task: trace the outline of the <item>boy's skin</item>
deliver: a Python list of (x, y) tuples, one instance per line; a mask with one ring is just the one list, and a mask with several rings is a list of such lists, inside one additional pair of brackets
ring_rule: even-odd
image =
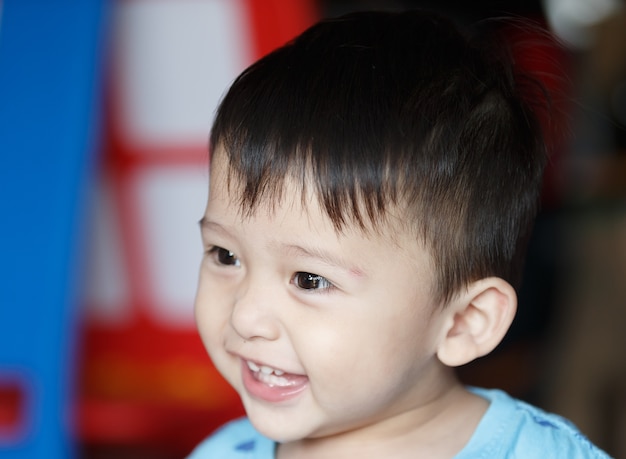
[[(201, 225), (204, 250), (196, 306), (198, 329), (214, 363), (242, 398), (249, 419), (260, 433), (279, 441), (276, 458), (407, 457), (452, 458), (467, 443), (488, 406), (488, 401), (468, 391), (457, 379), (452, 368), (489, 353), (500, 342), (511, 323), (516, 309), (516, 294), (510, 284), (496, 276), (477, 280), (458, 291), (446, 305), (437, 300), (432, 256), (403, 218), (403, 205), (389, 206), (381, 224), (364, 228), (349, 220), (340, 232), (320, 206), (314, 187), (305, 187), (304, 198), (301, 184), (294, 177), (286, 177), (280, 201), (262, 201), (250, 215), (240, 209), (240, 187), (234, 175), (227, 184), (229, 161), (219, 145), (212, 154), (209, 201)], [(262, 377), (262, 365), (285, 373)]]

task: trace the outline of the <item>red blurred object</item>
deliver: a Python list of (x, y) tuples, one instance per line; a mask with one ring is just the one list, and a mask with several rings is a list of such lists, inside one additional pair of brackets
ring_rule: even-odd
[(0, 380), (0, 443), (11, 443), (16, 441), (25, 430), (26, 416), (26, 400), (27, 394), (24, 386), (20, 384), (18, 380)]
[(526, 95), (535, 106), (543, 131), (548, 151), (549, 159), (545, 172), (542, 199), (542, 209), (551, 210), (562, 203), (564, 189), (562, 164), (566, 150), (569, 146), (570, 127), (569, 127), (573, 86), (566, 76), (572, 74), (572, 57), (569, 51), (548, 32), (549, 28), (542, 18), (528, 18), (530, 22), (519, 25), (512, 24), (504, 31), (513, 44), (513, 54), (518, 67), (542, 84), (545, 94), (535, 85), (525, 85)]

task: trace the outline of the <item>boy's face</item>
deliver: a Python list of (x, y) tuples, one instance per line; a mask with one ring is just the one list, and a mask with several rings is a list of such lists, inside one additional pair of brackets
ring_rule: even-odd
[(227, 163), (219, 149), (212, 162), (209, 199), (202, 225), (203, 246), (206, 252), (202, 263), (196, 305), (197, 324), (204, 343), (217, 368), (240, 394), (250, 420), (261, 433), (280, 442), (324, 436), (356, 429), (390, 426), (402, 420), (404, 413), (428, 404), (444, 389), (439, 382), (448, 371), (435, 357), (446, 318), (445, 309), (433, 302), (433, 272), (429, 255), (408, 231), (389, 229), (366, 233), (349, 225), (339, 234), (318, 205), (315, 195), (309, 195), (302, 206), (300, 188), (287, 180), (283, 201), (272, 209), (262, 205), (251, 217), (241, 217), (236, 196), (230, 196), (225, 181)]

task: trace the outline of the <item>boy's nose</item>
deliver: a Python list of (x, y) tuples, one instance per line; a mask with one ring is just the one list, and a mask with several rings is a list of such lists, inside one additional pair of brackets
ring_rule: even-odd
[(279, 334), (279, 327), (278, 322), (274, 314), (274, 307), (277, 299), (266, 283), (258, 282), (257, 283), (247, 282), (239, 291), (235, 298), (230, 320), (231, 326), (243, 339), (248, 341), (256, 339), (274, 340), (278, 338)]

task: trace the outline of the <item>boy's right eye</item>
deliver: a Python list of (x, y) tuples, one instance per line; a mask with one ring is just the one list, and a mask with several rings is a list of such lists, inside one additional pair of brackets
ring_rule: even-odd
[(218, 264), (229, 266), (239, 266), (240, 262), (236, 255), (232, 252), (228, 250), (218, 246), (213, 246), (208, 252), (214, 259)]

